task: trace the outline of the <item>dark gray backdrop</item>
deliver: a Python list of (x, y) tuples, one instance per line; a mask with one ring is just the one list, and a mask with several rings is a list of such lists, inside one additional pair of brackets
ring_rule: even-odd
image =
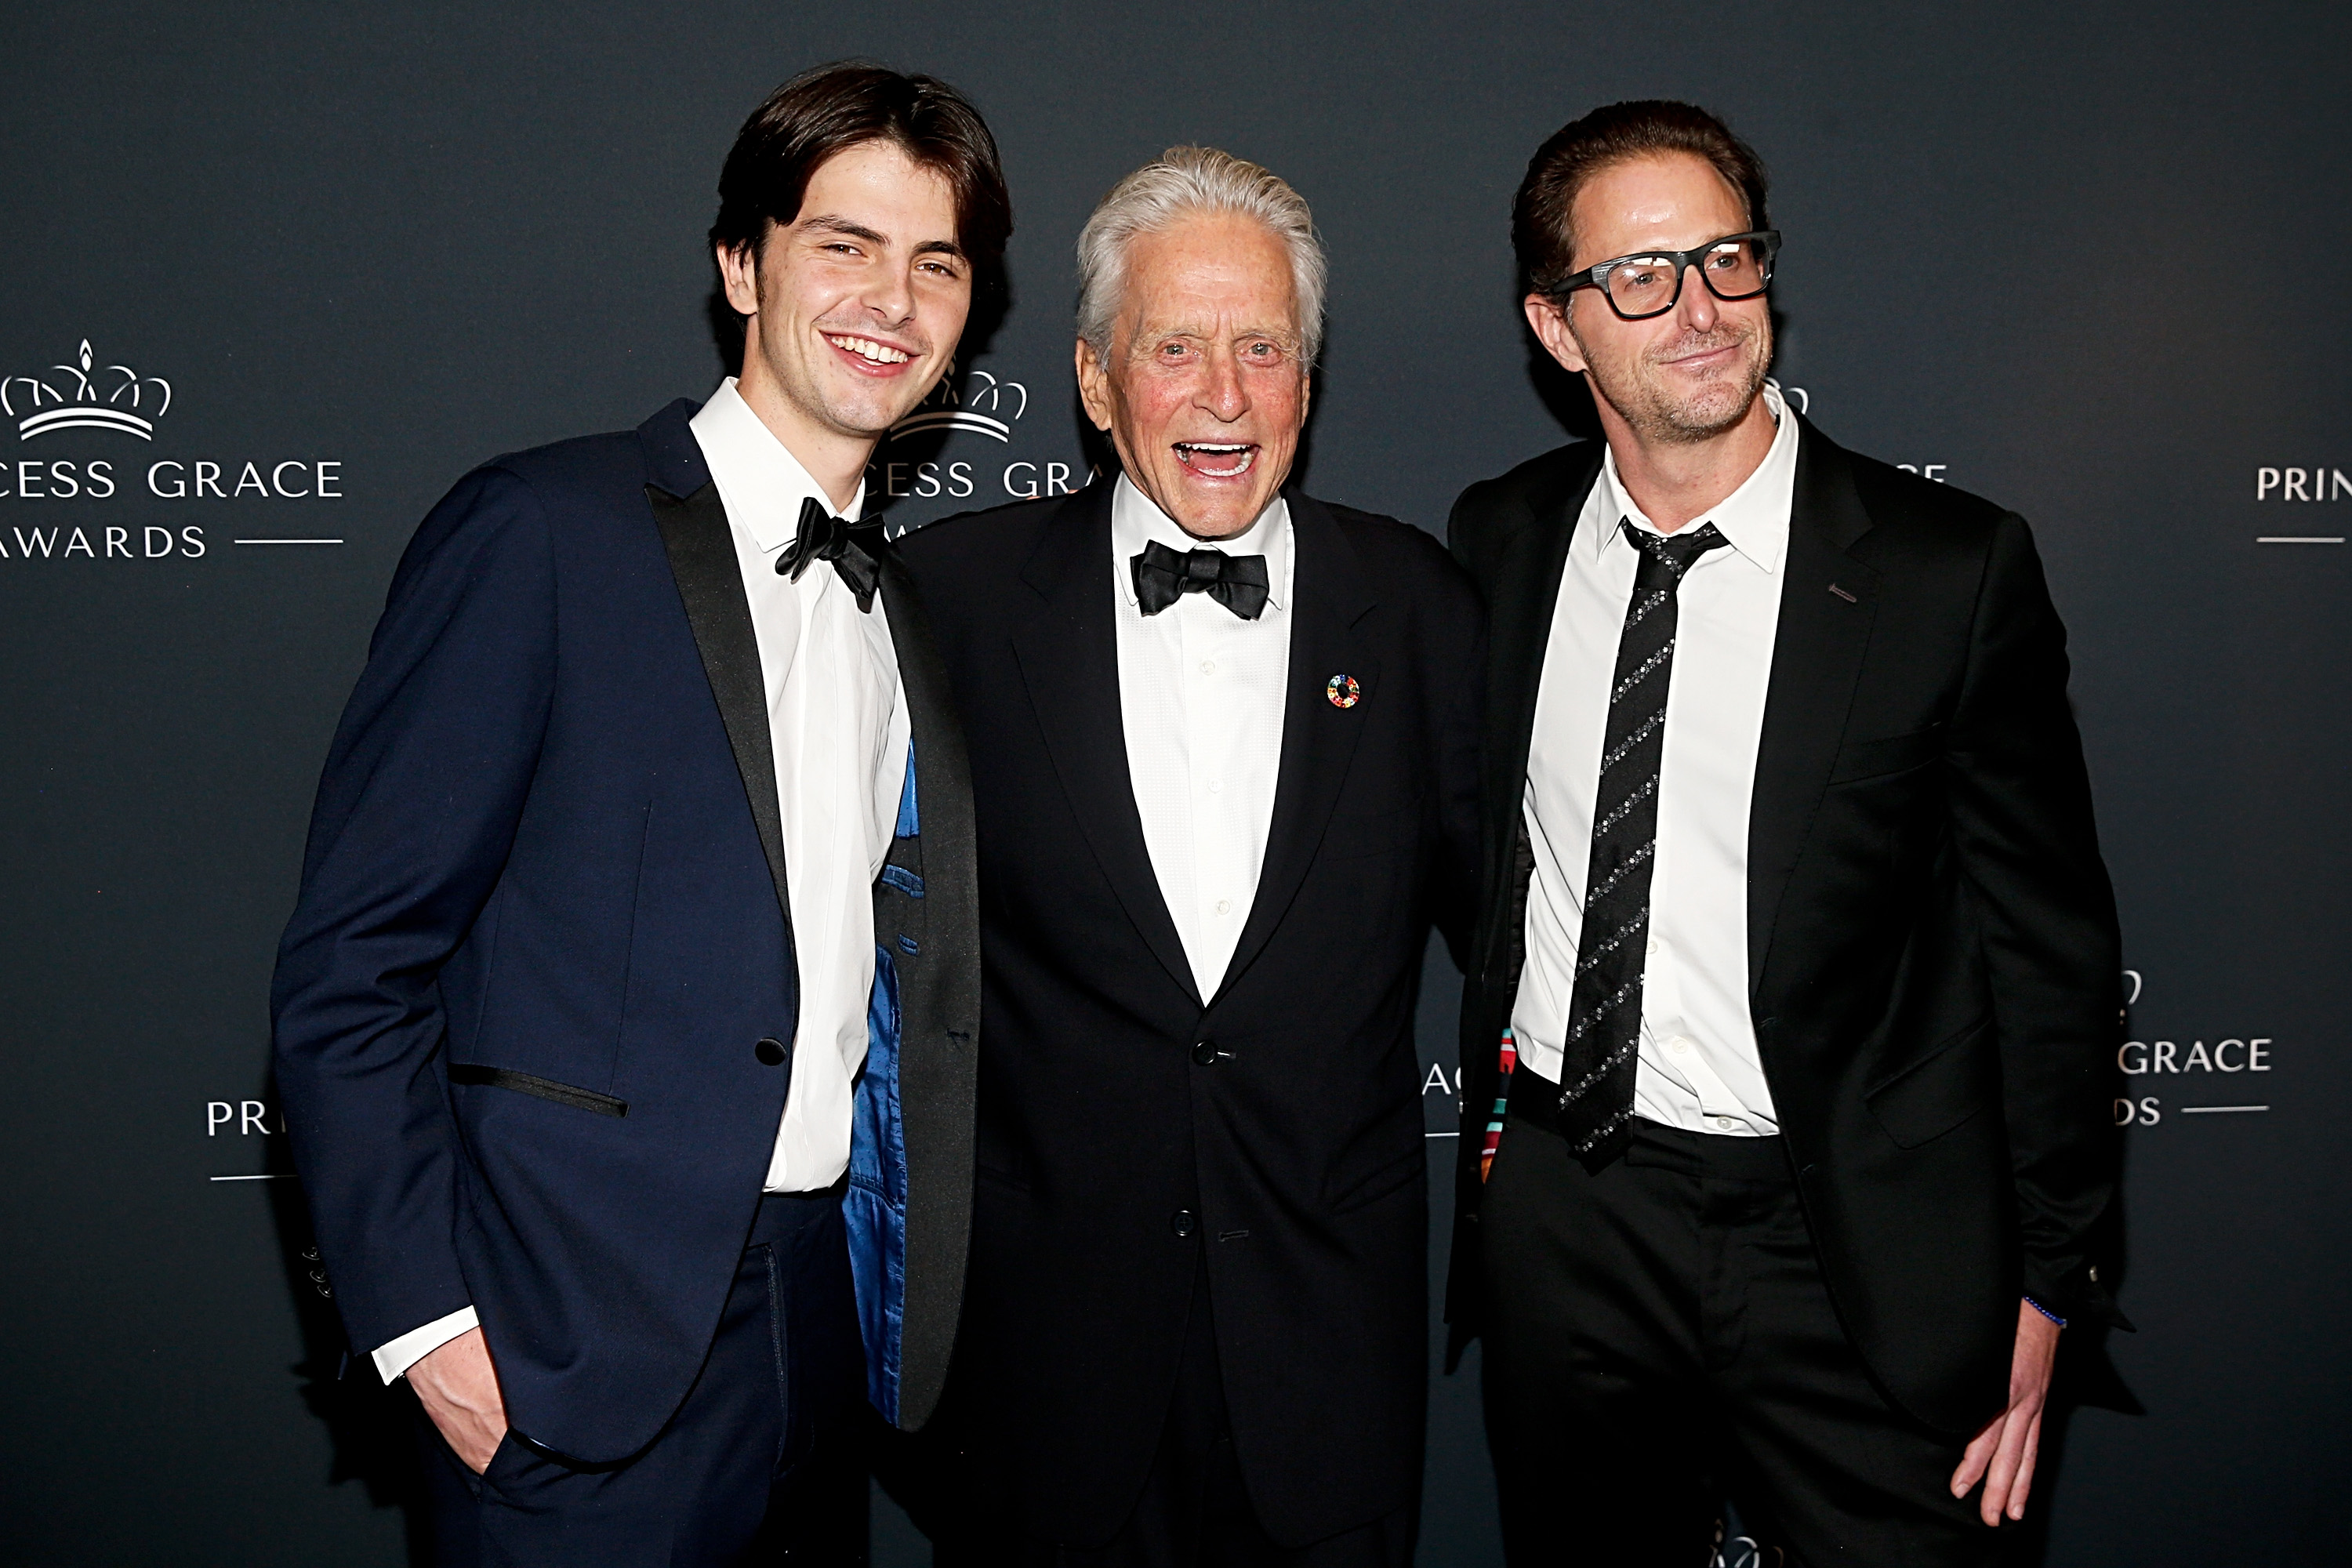
[[(430, 502), (485, 455), (639, 418), (717, 378), (703, 246), (718, 164), (741, 115), (793, 69), (855, 52), (946, 75), (978, 99), (1001, 140), (1018, 208), (1013, 310), (957, 380), (952, 409), (994, 420), (886, 447), (897, 519), (913, 522), (1086, 473), (1068, 378), (1071, 239), (1095, 198), (1168, 142), (1202, 140), (1268, 163), (1309, 197), (1332, 249), (1331, 330), (1310, 441), (1317, 491), (1437, 528), (1460, 487), (1559, 441), (1581, 395), (1533, 373), (1509, 286), (1507, 198), (1536, 141), (1596, 101), (1664, 93), (1714, 106), (1766, 154), (1784, 233), (1780, 376), (1839, 440), (2015, 505), (2034, 521), (2074, 643), (2075, 686), (2130, 954), (2128, 1306), (2142, 1332), (2070, 1347), (2076, 1410), (2036, 1492), (2053, 1564), (2275, 1563), (2340, 1555), (2347, 1175), (2326, 1128), (2345, 1095), (2347, 549), (2352, 517), (2345, 12), (2276, 5), (2015, 7), (1256, 5), (1112, 16), (1087, 7), (446, 6), (351, 14), (248, 0), (226, 6), (13, 6), (0, 75), (0, 369), (11, 407), (0, 427), (0, 1530), (24, 1563), (397, 1563), (406, 1549), (389, 1396), (332, 1377), (341, 1342), (310, 1272), (296, 1189), (286, 1169), (266, 1074), (266, 983), (318, 766), (398, 551)], [(1495, 1563), (1490, 1489), (1469, 1375), (1436, 1384), (1423, 1562)], [(85, 339), (100, 394), (151, 427), (18, 426), (74, 392)], [(1454, 976), (1438, 958), (1424, 1003), (1424, 1057), (1450, 1059)], [(876, 1512), (877, 1562), (925, 1560), (887, 1505)], [(1451, 1131), (1450, 1094), (1431, 1084), (1430, 1130)]]

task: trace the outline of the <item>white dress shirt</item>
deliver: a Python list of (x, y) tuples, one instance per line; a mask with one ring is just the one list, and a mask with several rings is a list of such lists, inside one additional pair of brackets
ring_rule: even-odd
[[(1152, 868), (1204, 1003), (1216, 995), (1255, 896), (1279, 774), (1289, 648), (1295, 542), (1286, 504), (1278, 495), (1246, 531), (1231, 540), (1206, 542), (1186, 534), (1122, 474), (1113, 491), (1111, 566), (1116, 585), (1116, 636), (1122, 718), (1130, 779)], [(1244, 620), (1205, 594), (1187, 593), (1155, 616), (1141, 614), (1130, 563), (1149, 541), (1182, 552), (1200, 547), (1266, 558), (1269, 599), (1257, 619)]]
[[(866, 613), (829, 563), (814, 562), (794, 581), (776, 573), (776, 560), (795, 537), (803, 498), (830, 499), (740, 397), (730, 376), (689, 423), (728, 515), (751, 616), (767, 700), (798, 976), (799, 1009), (788, 1096), (763, 1184), (769, 1192), (827, 1188), (845, 1171), (850, 1150), (854, 1081), (867, 1048), (867, 1010), (875, 967), (871, 889), (890, 847), (907, 771), (910, 724), (885, 609), (878, 596)], [(470, 1306), (392, 1341), (373, 1353), (387, 1384), (425, 1354), (478, 1325)], [(863, 484), (845, 515), (856, 521), (863, 503)]]
[[(1675, 1128), (1724, 1135), (1767, 1136), (1779, 1131), (1750, 1016), (1748, 931), (1748, 829), (1758, 751), (1776, 637), (1800, 434), (1774, 387), (1763, 393), (1780, 428), (1764, 460), (1731, 495), (1681, 532), (1711, 521), (1730, 543), (1700, 556), (1681, 583), (1664, 729), (1634, 1102), (1636, 1115)], [(1522, 808), (1535, 861), (1526, 915), (1526, 958), (1511, 1021), (1520, 1063), (1550, 1081), (1559, 1080), (1591, 849), (1593, 808), (1617, 652), (1638, 563), (1618, 520), (1658, 532), (1625, 492), (1611, 454), (1580, 514), (1567, 561), (1541, 672)]]

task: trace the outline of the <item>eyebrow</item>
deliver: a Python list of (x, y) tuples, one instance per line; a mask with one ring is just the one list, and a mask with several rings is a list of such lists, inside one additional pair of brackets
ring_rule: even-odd
[(873, 229), (836, 216), (824, 215), (803, 220), (797, 226), (803, 230), (813, 230), (834, 233), (858, 239), (878, 246), (887, 247), (888, 241), (887, 237)]
[[(796, 227), (804, 231), (814, 230), (835, 234), (860, 240), (886, 249), (891, 243), (886, 235), (845, 218), (831, 215), (821, 215), (802, 221)], [(913, 255), (944, 254), (966, 260), (966, 252), (952, 240), (935, 239), (920, 243), (913, 247)]]

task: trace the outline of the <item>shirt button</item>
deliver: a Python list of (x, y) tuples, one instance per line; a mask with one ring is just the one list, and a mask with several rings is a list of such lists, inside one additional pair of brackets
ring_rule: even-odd
[(1198, 1229), (1198, 1216), (1191, 1209), (1180, 1209), (1171, 1215), (1170, 1224), (1171, 1232), (1180, 1239), (1191, 1237)]
[(1229, 913), (1232, 902), (1228, 900), (1218, 900), (1214, 906), (1214, 912), (1218, 915), (1222, 916)]
[(1205, 659), (1200, 662), (1199, 668), (1200, 672), (1204, 675), (1213, 675), (1217, 668), (1213, 659)]
[(1714, 1124), (1718, 1130), (1728, 1131), (1735, 1127), (1735, 1122), (1733, 1119), (1726, 1117), (1718, 1117), (1714, 1120)]
[(1662, 951), (1663, 943), (1659, 938), (1653, 936), (1648, 941), (1646, 944), (1647, 954), (1654, 956)]
[(1691, 1049), (1692, 1042), (1685, 1037), (1678, 1036), (1669, 1041), (1668, 1047), (1671, 1052), (1677, 1055), (1686, 1054)]
[(1211, 795), (1222, 794), (1222, 781), (1212, 780), (1206, 786), (1208, 792)]

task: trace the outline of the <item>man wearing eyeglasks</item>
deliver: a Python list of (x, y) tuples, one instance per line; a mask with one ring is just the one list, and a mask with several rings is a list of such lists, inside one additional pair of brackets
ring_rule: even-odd
[(2118, 935), (2066, 688), (2065, 642), (2025, 522), (1991, 503), (1838, 448), (1769, 384), (1773, 260), (1761, 163), (1717, 119), (1688, 105), (1643, 101), (1600, 109), (1548, 140), (1531, 162), (1513, 215), (1528, 320), (1547, 351), (1590, 386), (1605, 439), (1552, 451), (1464, 493), (1450, 534), (1491, 608), (1480, 909), (1465, 1003), (1465, 1130), (1449, 1310), (1456, 1345), (1483, 1333), (1486, 1413), (1511, 1563), (1701, 1563), (1727, 1495), (1751, 1535), (1794, 1563), (1990, 1563), (2023, 1510), (2061, 1330), (2120, 1321), (2098, 1267), (2118, 1159), (2103, 1072), (2117, 1019)]

